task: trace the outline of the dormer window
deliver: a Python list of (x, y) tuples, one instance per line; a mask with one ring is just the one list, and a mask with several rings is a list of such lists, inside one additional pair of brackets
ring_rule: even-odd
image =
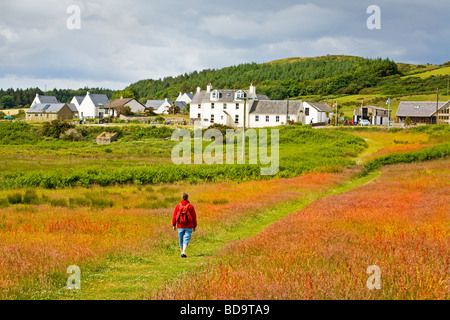
[(219, 90), (215, 90), (211, 92), (211, 100), (216, 100), (220, 98), (221, 96), (221, 92)]
[(245, 92), (242, 90), (240, 90), (236, 92), (235, 95), (235, 99), (237, 100), (241, 100), (245, 98)]

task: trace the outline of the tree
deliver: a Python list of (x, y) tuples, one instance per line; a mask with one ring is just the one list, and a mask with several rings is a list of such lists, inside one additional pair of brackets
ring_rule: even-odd
[(14, 97), (10, 95), (4, 95), (0, 100), (0, 105), (4, 107), (5, 108), (11, 108), (15, 106), (16, 105)]
[(127, 98), (135, 98), (135, 95), (133, 91), (129, 90), (120, 90), (122, 91), (118, 91), (112, 95), (111, 100), (114, 100), (122, 98), (120, 97)]
[(132, 112), (130, 107), (125, 105), (126, 106), (121, 106), (116, 109), (119, 117), (121, 115), (127, 116), (129, 116), (133, 115), (133, 112)]
[(168, 110), (169, 114), (175, 114), (180, 113), (180, 108), (178, 106), (174, 105), (172, 105)]

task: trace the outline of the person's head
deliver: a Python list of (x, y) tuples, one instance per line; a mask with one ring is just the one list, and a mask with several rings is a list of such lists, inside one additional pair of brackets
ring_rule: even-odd
[(182, 199), (184, 200), (188, 200), (189, 196), (187, 193), (183, 193), (182, 195)]

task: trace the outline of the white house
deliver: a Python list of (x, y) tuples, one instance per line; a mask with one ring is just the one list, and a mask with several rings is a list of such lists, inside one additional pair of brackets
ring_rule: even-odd
[(315, 102), (303, 101), (303, 105), (305, 117), (303, 124), (320, 123), (328, 124), (330, 118), (333, 111), (331, 107), (327, 104), (322, 102)]
[(146, 108), (153, 108), (154, 113), (165, 101), (166, 100), (147, 100), (146, 104), (145, 105)]
[(194, 95), (191, 91), (191, 93), (181, 93), (180, 91), (179, 95), (176, 100), (178, 102), (184, 102), (186, 105), (191, 103), (192, 99), (193, 99)]
[(268, 127), (277, 126), (285, 124), (289, 121), (300, 122), (304, 123), (304, 110), (302, 101), (296, 100), (263, 100), (259, 101), (255, 101), (249, 115), (249, 127), (252, 128)]
[(153, 111), (157, 114), (167, 114), (169, 113), (169, 109), (172, 105), (172, 101), (165, 98), (165, 99), (160, 106), (156, 109)]
[(135, 113), (136, 114), (143, 113), (145, 110), (145, 106), (140, 103), (140, 102), (133, 98), (123, 98), (123, 96), (119, 97), (121, 98), (110, 102), (105, 108), (105, 113), (104, 115), (112, 117), (114, 117), (117, 111), (121, 109), (122, 107), (127, 106), (130, 108), (131, 112)]
[(59, 103), (56, 97), (54, 96), (48, 96), (40, 95), (37, 93), (32, 103), (31, 102), (31, 106), (37, 104), (54, 104)]
[(106, 113), (105, 107), (111, 102), (105, 94), (90, 94), (88, 91), (80, 105), (77, 109), (79, 113), (80, 118), (103, 118)]
[(84, 98), (84, 96), (74, 96), (70, 102), (72, 104), (78, 109), (80, 106)]
[(286, 119), (297, 121), (302, 121), (304, 119), (302, 101), (275, 101), (269, 100), (267, 96), (256, 94), (256, 86), (250, 85), (249, 90), (233, 89), (213, 89), (209, 83), (205, 92), (199, 87), (190, 104), (190, 117), (191, 121), (199, 121), (203, 127), (207, 127), (215, 123), (236, 127), (242, 127), (244, 123), (244, 117), (246, 127), (260, 127), (275, 126), (287, 123)]

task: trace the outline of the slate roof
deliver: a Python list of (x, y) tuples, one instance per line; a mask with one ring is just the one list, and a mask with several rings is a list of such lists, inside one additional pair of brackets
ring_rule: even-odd
[[(287, 100), (263, 100), (259, 101), (254, 102), (250, 111), (250, 114), (259, 115), (259, 114), (264, 115), (268, 115), (272, 114), (279, 115), (285, 115), (287, 112)], [(302, 107), (302, 101), (298, 100), (295, 101), (289, 100), (289, 115), (296, 115)]]
[(256, 95), (258, 100), (270, 100), (266, 95), (260, 94), (258, 94)]
[[(209, 94), (205, 91), (201, 91), (196, 93), (193, 98), (191, 102), (191, 104), (199, 104), (211, 102), (216, 103), (227, 103), (240, 102), (244, 100), (235, 100), (235, 93), (239, 91), (243, 91), (246, 97), (248, 96), (249, 92), (249, 90), (234, 89), (213, 89)], [(210, 99), (211, 95), (211, 93), (216, 90), (219, 91), (221, 94), (220, 98), (212, 100)], [(264, 98), (263, 94), (261, 97)]]
[(78, 113), (78, 111), (75, 105), (76, 104), (70, 103), (67, 104), (71, 111), (75, 113)]
[(194, 96), (194, 94), (190, 93), (183, 93), (179, 96), (181, 97), (185, 95), (187, 96), (192, 100)]
[(179, 107), (181, 111), (182, 110), (184, 109), (187, 108), (187, 106), (185, 102), (183, 101), (175, 101), (175, 105)]
[(315, 102), (305, 101), (305, 103), (307, 103), (319, 111), (324, 112), (332, 112), (332, 107), (325, 103), (321, 102)]
[[(399, 105), (396, 115), (396, 117), (429, 117), (433, 115), (436, 111), (436, 102), (416, 102), (402, 101)], [(445, 102), (439, 102), (438, 109), (440, 109), (450, 101)]]
[(166, 100), (147, 100), (146, 104), (145, 105), (146, 108), (150, 108), (151, 107), (155, 110), (159, 108), (165, 101)]
[(45, 113), (57, 113), (66, 105), (68, 104), (64, 103), (53, 103), (51, 104), (35, 104), (30, 107), (30, 109), (25, 113), (44, 113), (44, 109), (45, 111)]
[(41, 101), (41, 104), (55, 103), (59, 103), (56, 97), (54, 96), (48, 96), (40, 95), (38, 96), (40, 103)]
[(74, 97), (78, 104), (81, 104), (83, 100), (85, 97), (83, 96), (74, 96)]
[(108, 95), (102, 94), (89, 94), (90, 97), (95, 106), (100, 106), (100, 107), (108, 105), (110, 102), (110, 101), (107, 96)]

